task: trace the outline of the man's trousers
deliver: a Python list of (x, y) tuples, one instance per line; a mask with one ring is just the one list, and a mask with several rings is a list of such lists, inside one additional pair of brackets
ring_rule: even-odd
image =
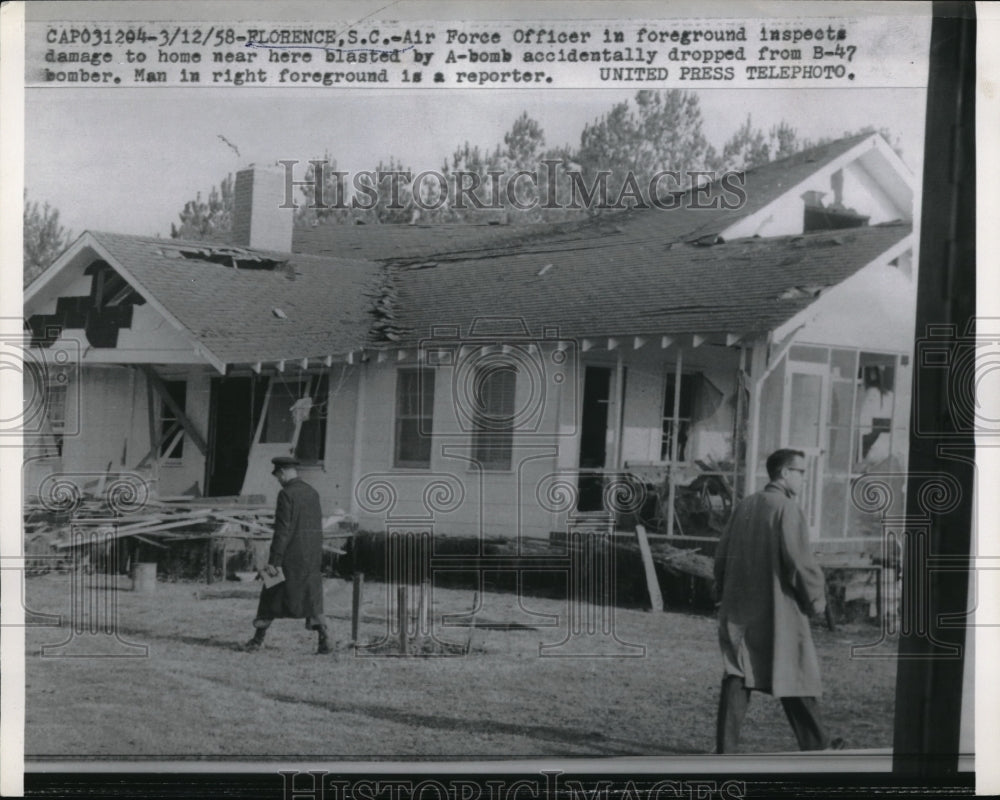
[[(739, 741), (740, 729), (750, 701), (751, 690), (746, 688), (744, 678), (727, 674), (722, 683), (717, 720), (716, 752), (721, 754), (736, 752)], [(821, 719), (818, 701), (816, 697), (781, 697), (781, 701), (786, 715), (797, 739), (800, 750), (823, 750), (829, 746), (829, 740)]]

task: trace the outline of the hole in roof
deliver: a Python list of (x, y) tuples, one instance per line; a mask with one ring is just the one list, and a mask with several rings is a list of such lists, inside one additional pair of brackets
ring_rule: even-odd
[(181, 258), (212, 263), (236, 269), (273, 271), (286, 265), (286, 260), (276, 259), (240, 248), (218, 246), (208, 247), (177, 246), (159, 248), (159, 254), (165, 257), (174, 259)]
[(778, 299), (782, 300), (787, 299), (792, 299), (813, 298), (818, 297), (825, 287), (822, 285), (806, 285), (802, 286), (792, 286), (782, 292), (778, 295)]

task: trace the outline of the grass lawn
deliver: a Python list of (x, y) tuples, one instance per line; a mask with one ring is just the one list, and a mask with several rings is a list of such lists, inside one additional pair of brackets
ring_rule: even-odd
[[(130, 581), (121, 577), (118, 592), (90, 589), (101, 577), (62, 574), (28, 578), (26, 594), (29, 612), (62, 615), (62, 626), (28, 628), (25, 752), (28, 758), (111, 757), (321, 758), (325, 759), (583, 757), (680, 755), (711, 753), (721, 665), (714, 618), (693, 614), (616, 609), (603, 617), (598, 607), (585, 606), (570, 616), (564, 601), (485, 593), (479, 623), (521, 623), (507, 628), (476, 629), (468, 656), (415, 658), (357, 655), (350, 646), (351, 584), (339, 579), (325, 579), (326, 612), (338, 652), (333, 656), (315, 656), (315, 636), (297, 620), (276, 620), (263, 651), (249, 655), (233, 648), (250, 637), (259, 583), (158, 583), (153, 594), (129, 592)], [(833, 632), (813, 627), (824, 680), (823, 712), (832, 735), (843, 737), (850, 748), (889, 748), (892, 740), (895, 668), (893, 658), (851, 658), (851, 645), (878, 641), (878, 628), (860, 625)], [(794, 751), (795, 740), (776, 699), (755, 694), (743, 733), (744, 752)], [(468, 626), (441, 626), (441, 615), (468, 612), (474, 599), (470, 590), (433, 590), (434, 631), (440, 639), (463, 647), (472, 633)], [(387, 635), (385, 585), (366, 585), (360, 640), (372, 643)], [(117, 636), (89, 631), (113, 601)], [(539, 644), (560, 644), (574, 624), (584, 633), (590, 624), (596, 632), (540, 655)], [(876, 652), (890, 655), (895, 644), (887, 641)], [(85, 631), (71, 637), (74, 621)], [(79, 587), (74, 611), (73, 586)]]

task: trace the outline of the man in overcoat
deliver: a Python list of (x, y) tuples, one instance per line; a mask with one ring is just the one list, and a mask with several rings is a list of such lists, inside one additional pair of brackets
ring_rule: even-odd
[[(825, 583), (823, 574), (812, 553), (805, 516), (795, 498), (803, 487), (805, 470), (804, 452), (784, 448), (771, 454), (766, 463), (770, 481), (764, 489), (746, 498), (737, 506), (719, 543), (714, 566), (716, 589), (721, 601), (719, 612), (719, 637), (725, 670), (718, 709), (716, 745), (718, 754), (736, 751), (740, 729), (753, 690), (779, 697), (801, 750), (824, 750), (831, 745), (821, 720), (818, 701), (821, 691), (820, 671), (810, 629), (809, 615), (825, 612)], [(839, 739), (833, 746), (843, 746)]]
[(305, 627), (318, 632), (318, 653), (323, 654), (332, 652), (324, 617), (321, 567), (322, 553), (322, 513), (318, 492), (298, 476), (297, 469), (299, 462), (293, 457), (278, 457), (271, 460), (274, 466), (273, 474), (282, 486), (277, 499), (273, 538), (270, 546), (268, 562), (262, 571), (272, 577), (277, 576), (280, 567), (284, 574), (284, 581), (262, 590), (254, 623), (254, 637), (243, 648), (251, 652), (261, 649), (268, 628), (275, 618), (305, 618)]

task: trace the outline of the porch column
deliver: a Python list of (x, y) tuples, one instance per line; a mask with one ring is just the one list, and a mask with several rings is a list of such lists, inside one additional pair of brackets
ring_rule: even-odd
[(674, 506), (676, 497), (676, 466), (678, 458), (679, 420), (681, 394), (683, 349), (678, 346), (675, 368), (674, 394), (673, 401), (671, 446), (670, 451), (670, 466), (668, 472), (668, 513), (667, 536), (674, 536), (675, 514)]
[(747, 450), (746, 472), (744, 496), (748, 496), (756, 491), (756, 465), (758, 460), (760, 427), (760, 393), (763, 382), (771, 370), (767, 370), (766, 357), (767, 346), (766, 342), (756, 342), (752, 348), (750, 376), (751, 383), (750, 402), (747, 419), (748, 425), (749, 440)]
[(366, 404), (367, 361), (362, 361), (358, 371), (358, 386), (356, 394), (356, 403), (355, 428), (352, 457), (352, 478), (350, 490), (350, 516), (356, 521), (359, 517), (360, 509), (355, 491), (361, 478), (363, 463), (364, 431), (364, 412)]
[(610, 425), (614, 438), (610, 467), (616, 471), (621, 469), (622, 465), (621, 461), (623, 452), (622, 441), (622, 432), (624, 397), (624, 367), (622, 354), (619, 350), (617, 357), (614, 387), (614, 413)]

